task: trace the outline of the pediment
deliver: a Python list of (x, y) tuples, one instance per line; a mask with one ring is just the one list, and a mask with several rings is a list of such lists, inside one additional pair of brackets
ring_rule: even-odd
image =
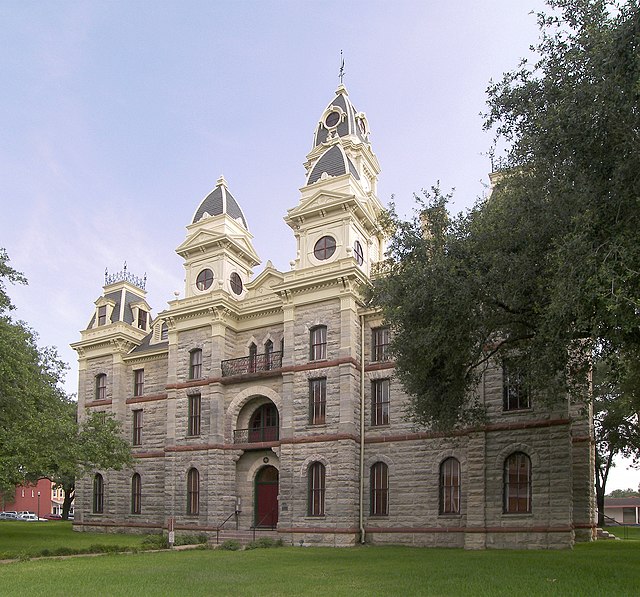
[(187, 237), (187, 238), (176, 250), (177, 253), (184, 257), (195, 251), (203, 251), (210, 248), (228, 247), (232, 247), (235, 253), (242, 253), (256, 264), (260, 262), (259, 258), (249, 239), (246, 235), (240, 234), (222, 234), (204, 229), (200, 229)]

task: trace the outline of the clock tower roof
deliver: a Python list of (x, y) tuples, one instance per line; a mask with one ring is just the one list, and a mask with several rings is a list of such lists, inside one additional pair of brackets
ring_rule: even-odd
[(239, 205), (229, 190), (224, 175), (217, 180), (216, 186), (203, 200), (198, 207), (194, 215), (192, 222), (194, 224), (205, 217), (217, 216), (225, 213), (238, 222), (248, 231), (248, 226), (243, 212)]
[(369, 132), (367, 120), (365, 114), (356, 110), (349, 98), (346, 88), (341, 83), (335, 92), (335, 96), (323, 112), (316, 128), (313, 144), (314, 148), (326, 143), (330, 143), (337, 138), (352, 137), (364, 143), (368, 143)]

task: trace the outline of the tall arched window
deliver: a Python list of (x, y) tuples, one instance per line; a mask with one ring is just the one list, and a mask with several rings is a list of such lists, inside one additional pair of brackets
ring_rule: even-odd
[(383, 462), (377, 462), (371, 467), (370, 482), (370, 500), (371, 506), (370, 511), (372, 516), (383, 516), (388, 515), (388, 493), (389, 489), (388, 480), (388, 466)]
[(107, 376), (103, 373), (96, 375), (95, 380), (95, 400), (102, 400), (106, 399), (106, 380)]
[(93, 483), (92, 504), (92, 509), (93, 513), (103, 513), (104, 507), (104, 482), (103, 478), (101, 474), (97, 473), (94, 477)]
[(189, 379), (200, 379), (202, 376), (202, 349), (193, 349), (190, 353)]
[(192, 468), (188, 471), (187, 480), (187, 515), (199, 515), (199, 474), (198, 469)]
[(444, 460), (440, 466), (440, 477), (439, 490), (440, 500), (439, 508), (440, 514), (456, 514), (460, 512), (460, 465), (457, 459), (451, 457)]
[(141, 478), (138, 473), (134, 473), (132, 477), (131, 486), (131, 514), (141, 514)]
[(531, 461), (528, 455), (522, 452), (514, 452), (505, 460), (504, 469), (504, 513), (526, 513), (531, 512)]
[(325, 466), (319, 462), (315, 462), (309, 467), (308, 474), (308, 516), (324, 516), (325, 488)]
[(269, 338), (265, 343), (264, 347), (265, 359), (265, 370), (271, 370), (273, 366), (273, 361), (272, 363), (273, 355), (273, 343)]
[(257, 365), (257, 347), (255, 343), (251, 343), (249, 347), (249, 372), (255, 372)]
[(327, 358), (327, 326), (317, 326), (310, 330), (310, 360), (323, 360)]

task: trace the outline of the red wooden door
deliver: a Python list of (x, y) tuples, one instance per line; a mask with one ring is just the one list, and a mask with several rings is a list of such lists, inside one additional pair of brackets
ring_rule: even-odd
[(278, 503), (277, 499), (278, 493), (278, 472), (276, 468), (271, 466), (267, 466), (260, 470), (256, 478), (256, 485), (255, 490), (256, 496), (255, 525), (261, 527), (276, 527), (278, 520)]

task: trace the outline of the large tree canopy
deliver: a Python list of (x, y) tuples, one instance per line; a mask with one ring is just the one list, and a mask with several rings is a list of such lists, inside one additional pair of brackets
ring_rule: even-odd
[(10, 490), (14, 485), (46, 476), (64, 485), (69, 493), (75, 476), (90, 468), (121, 468), (131, 461), (130, 448), (120, 434), (120, 426), (113, 418), (105, 415), (92, 415), (80, 426), (76, 420), (76, 404), (61, 390), (61, 377), (65, 367), (53, 349), (38, 347), (35, 334), (22, 322), (13, 321), (8, 313), (13, 307), (6, 291), (5, 281), (25, 283), (24, 277), (9, 266), (7, 253), (0, 248), (0, 490)]
[(486, 127), (495, 131), (497, 146), (507, 147), (496, 161), (492, 193), (467, 213), (449, 216), (446, 197), (436, 188), (419, 200), (415, 218), (405, 223), (391, 210), (385, 223), (392, 235), (382, 274), (376, 281), (372, 297), (394, 329), (393, 350), (399, 376), (413, 400), (413, 413), (418, 421), (436, 427), (449, 427), (479, 418), (480, 411), (474, 407), (473, 391), (488, 360), (508, 358), (523, 372), (538, 401), (585, 395), (589, 362), (594, 355), (606, 362), (619, 358), (636, 359), (640, 353), (640, 245), (638, 238), (640, 211), (640, 9), (634, 0), (617, 5), (605, 0), (549, 0), (550, 13), (539, 17), (541, 36), (534, 63), (522, 61), (517, 69), (489, 86)]

